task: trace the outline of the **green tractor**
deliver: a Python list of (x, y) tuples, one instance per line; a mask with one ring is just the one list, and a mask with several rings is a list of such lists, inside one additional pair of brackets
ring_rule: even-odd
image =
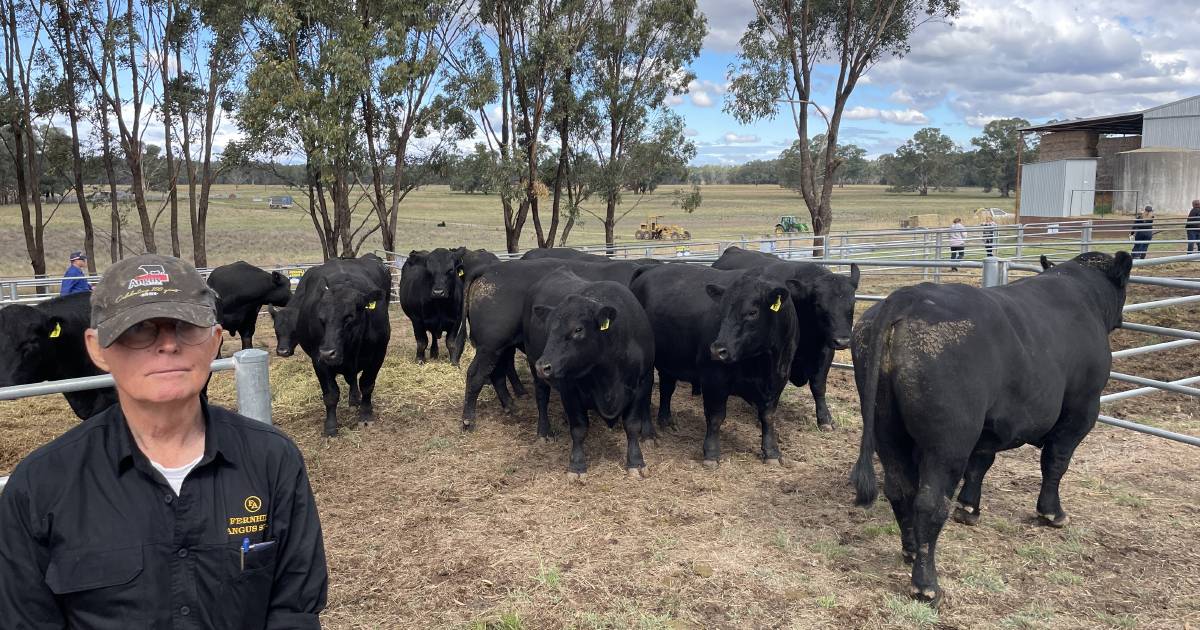
[(774, 230), (776, 235), (792, 234), (799, 233), (810, 233), (811, 230), (807, 223), (800, 221), (795, 215), (783, 215), (775, 226)]

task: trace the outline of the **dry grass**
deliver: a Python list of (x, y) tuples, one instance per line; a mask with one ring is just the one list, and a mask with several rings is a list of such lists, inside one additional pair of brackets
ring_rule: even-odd
[[(341, 435), (329, 441), (320, 436), (322, 409), (312, 370), (304, 357), (271, 361), (275, 420), (305, 452), (320, 509), (331, 573), (329, 606), (322, 619), (329, 628), (1071, 628), (1180, 628), (1200, 625), (1200, 462), (1193, 447), (1101, 426), (1080, 447), (1062, 486), (1073, 526), (1058, 531), (1036, 525), (1034, 509), (1040, 477), (1035, 449), (1026, 448), (1001, 454), (985, 483), (982, 521), (974, 528), (948, 522), (939, 546), (940, 571), (948, 599), (937, 614), (902, 597), (909, 581), (891, 511), (883, 501), (866, 510), (853, 508), (846, 475), (857, 453), (860, 426), (852, 376), (838, 370), (830, 383), (830, 405), (840, 428), (834, 433), (817, 433), (809, 394), (789, 387), (780, 408), (779, 441), (793, 468), (769, 468), (757, 461), (758, 431), (745, 404), (732, 402), (724, 439), (725, 462), (715, 471), (699, 463), (702, 411), (683, 387), (676, 393), (679, 430), (644, 448), (652, 476), (636, 481), (623, 476), (624, 434), (594, 427), (587, 444), (591, 468), (586, 485), (569, 483), (565, 478), (569, 441), (537, 442), (532, 400), (523, 399), (511, 418), (485, 393), (476, 433), (459, 432), (462, 374), (443, 360), (417, 367), (408, 323), (396, 314), (391, 350), (375, 394), (380, 423), (368, 432), (356, 429), (343, 401)], [(0, 470), (9, 470), (20, 456), (74, 424), (64, 403), (57, 397), (0, 405)], [(1158, 393), (1109, 410), (1200, 434), (1194, 399)], [(1129, 371), (1176, 378), (1200, 363), (1194, 347), (1139, 360)], [(1180, 309), (1164, 319), (1191, 329), (1200, 328), (1196, 309)], [(212, 398), (232, 405), (231, 377), (214, 377)], [(1120, 331), (1113, 339), (1117, 347), (1148, 341)], [(863, 290), (880, 293), (895, 282), (872, 278)], [(1132, 302), (1166, 293), (1136, 288)]]

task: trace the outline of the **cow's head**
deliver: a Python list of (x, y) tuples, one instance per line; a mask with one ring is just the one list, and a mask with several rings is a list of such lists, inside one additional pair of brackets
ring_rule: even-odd
[(808, 279), (802, 282), (790, 281), (788, 287), (798, 308), (804, 307), (812, 313), (820, 336), (831, 349), (840, 350), (848, 348), (852, 331), (855, 300), (855, 294), (860, 278), (860, 270), (857, 264), (851, 264), (849, 277), (838, 274), (821, 273), (814, 279)]
[(556, 307), (536, 304), (533, 308), (533, 318), (546, 324), (547, 342), (541, 357), (535, 365), (538, 375), (545, 379), (562, 378), (579, 378), (586, 374), (605, 351), (614, 342), (613, 338), (617, 333), (619, 312), (613, 307), (579, 295), (571, 295)]
[(778, 283), (766, 281), (752, 271), (745, 274), (729, 288), (710, 283), (706, 288), (707, 294), (719, 305), (721, 321), (719, 333), (709, 349), (713, 360), (724, 363), (733, 363), (769, 352), (772, 341), (772, 333), (780, 323), (780, 318), (796, 318), (788, 288)]
[(410, 252), (410, 259), (416, 257), (414, 264), (420, 265), (429, 275), (431, 281), (430, 296), (434, 299), (449, 299), (454, 296), (456, 286), (465, 274), (462, 263), (462, 256), (455, 251), (451, 251), (444, 248), (438, 248), (429, 252)]
[[(1114, 255), (1098, 252), (1087, 252), (1076, 256), (1069, 261), (1057, 264), (1043, 271), (1043, 274), (1067, 274), (1080, 279), (1090, 286), (1113, 292), (1105, 295), (1102, 317), (1111, 331), (1121, 324), (1123, 308), (1126, 300), (1127, 285), (1132, 271), (1133, 260), (1129, 252), (1119, 251)], [(1103, 279), (1097, 277), (1097, 271)], [(1112, 297), (1111, 303), (1106, 299)]]
[(318, 360), (331, 367), (339, 367), (345, 359), (344, 353), (346, 340), (358, 338), (367, 324), (368, 318), (377, 310), (386, 314), (385, 292), (379, 289), (367, 290), (355, 282), (344, 281), (326, 284), (315, 304), (315, 313), (322, 326), (323, 332), (318, 350)]
[(264, 303), (280, 307), (288, 305), (291, 295), (291, 282), (289, 277), (280, 271), (275, 271), (271, 273), (272, 279), (272, 287), (265, 297)]
[(63, 341), (65, 321), (58, 317), (49, 315), (35, 308), (19, 304), (0, 308), (0, 355), (0, 387), (32, 383), (46, 379), (45, 371), (50, 362), (55, 360), (56, 345)]
[(273, 321), (273, 326), (276, 336), (276, 352), (278, 356), (289, 357), (293, 355), (296, 342), (294, 336), (296, 329), (299, 313), (297, 308), (293, 307), (278, 308), (274, 306), (268, 306), (268, 311)]

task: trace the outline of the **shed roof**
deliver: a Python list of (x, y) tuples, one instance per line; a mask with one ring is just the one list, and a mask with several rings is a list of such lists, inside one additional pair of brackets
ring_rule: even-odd
[(1144, 111), (1127, 113), (1057, 122), (1023, 127), (1018, 131), (1027, 132), (1056, 132), (1084, 130), (1107, 134), (1121, 134), (1136, 135), (1142, 133)]

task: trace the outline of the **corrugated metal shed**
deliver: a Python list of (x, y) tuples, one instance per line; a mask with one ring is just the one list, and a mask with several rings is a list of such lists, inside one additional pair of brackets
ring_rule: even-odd
[(1097, 159), (1090, 158), (1062, 160), (1023, 165), (1021, 175), (1020, 207), (1022, 216), (1061, 217), (1088, 215), (1094, 213), (1094, 200), (1095, 178)]
[(1143, 113), (1143, 147), (1161, 147), (1200, 150), (1200, 95), (1147, 110)]

